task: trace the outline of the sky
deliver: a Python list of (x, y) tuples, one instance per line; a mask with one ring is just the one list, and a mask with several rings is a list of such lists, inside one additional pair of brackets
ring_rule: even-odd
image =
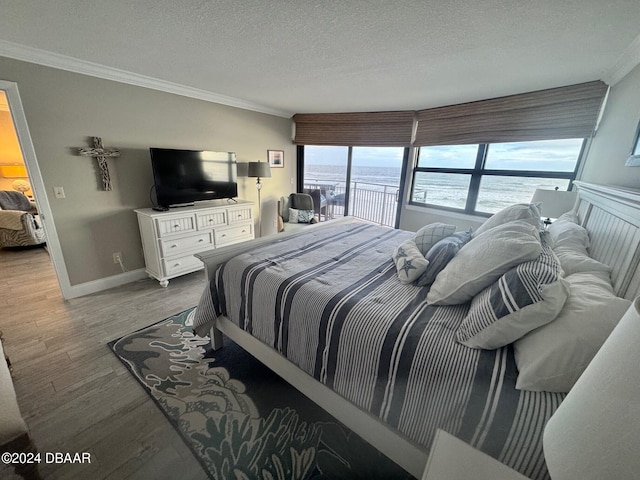
[[(573, 171), (582, 145), (582, 139), (564, 139), (529, 142), (507, 143), (498, 143), (490, 145), (485, 167), (489, 169), (564, 171)], [(423, 147), (420, 153), (420, 166), (460, 168), (473, 168), (478, 145), (461, 145), (459, 146), (445, 146)], [(353, 165), (358, 166), (387, 167), (401, 167), (404, 148), (399, 147), (353, 147)], [(306, 146), (305, 151), (305, 163), (312, 165), (346, 165), (348, 147), (318, 146)]]

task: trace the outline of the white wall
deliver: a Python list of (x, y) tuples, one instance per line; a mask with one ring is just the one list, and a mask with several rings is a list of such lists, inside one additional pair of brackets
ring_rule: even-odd
[(630, 153), (636, 130), (640, 117), (640, 65), (638, 65), (618, 83), (611, 88), (608, 101), (598, 130), (592, 141), (580, 179), (587, 182), (602, 184), (608, 184), (640, 189), (640, 167), (626, 167), (624, 164)]

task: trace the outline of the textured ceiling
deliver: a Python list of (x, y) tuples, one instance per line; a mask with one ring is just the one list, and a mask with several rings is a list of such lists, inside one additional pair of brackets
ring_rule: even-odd
[(37, 49), (243, 101), (259, 110), (287, 114), (298, 112), (339, 112), (416, 109), (500, 96), (604, 78), (640, 34), (640, 1), (636, 0), (433, 0), (429, 1), (323, 0), (111, 0), (97, 3), (84, 0), (0, 0), (0, 55), (7, 55), (7, 45)]

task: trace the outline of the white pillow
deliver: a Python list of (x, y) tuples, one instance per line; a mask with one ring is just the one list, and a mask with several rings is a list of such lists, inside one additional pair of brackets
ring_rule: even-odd
[(541, 215), (539, 207), (540, 204), (536, 203), (537, 204), (515, 204), (507, 207), (498, 212), (485, 221), (474, 233), (474, 237), (494, 227), (516, 220), (523, 220), (540, 230), (541, 228)]
[(551, 237), (553, 242), (554, 248), (563, 247), (569, 247), (587, 254), (587, 250), (589, 246), (589, 237), (586, 229), (579, 225), (570, 221), (558, 219), (548, 227), (547, 231)]
[(395, 249), (392, 256), (396, 266), (399, 282), (406, 284), (410, 284), (420, 277), (425, 271), (429, 263), (424, 257), (417, 247), (413, 239), (409, 239)]
[(568, 276), (576, 273), (593, 272), (601, 272), (610, 273), (611, 269), (610, 267), (590, 257), (581, 247), (577, 249), (575, 247), (567, 246), (562, 246), (554, 248), (554, 252), (557, 256), (564, 272)]
[(433, 223), (423, 227), (417, 231), (414, 240), (416, 245), (424, 257), (433, 246), (441, 240), (454, 234), (456, 230), (456, 226), (442, 223)]
[(484, 290), (473, 299), (467, 316), (463, 319), (456, 333), (456, 337), (459, 342), (472, 348), (495, 349), (509, 344), (535, 329), (552, 321), (560, 312), (569, 294), (568, 284), (561, 278), (562, 272), (558, 259), (549, 246), (543, 242), (543, 250), (536, 260), (522, 263), (506, 272), (499, 280)]
[(562, 214), (556, 221), (564, 220), (565, 221), (570, 221), (570, 222), (578, 224), (579, 222), (579, 218), (577, 214), (573, 211), (569, 211)]
[(541, 253), (542, 248), (537, 227), (533, 226), (525, 220), (517, 220), (493, 228), (482, 233), (467, 243), (438, 275), (429, 292), (427, 298), (429, 304), (444, 305), (454, 305), (468, 302), (481, 291), (492, 284), (502, 275), (510, 269), (518, 264), (536, 259)]
[(557, 318), (550, 323), (529, 333), (514, 343), (515, 357), (519, 372), (516, 388), (522, 390), (568, 392), (582, 373), (631, 304), (629, 300), (616, 297), (611, 286), (608, 273), (597, 272), (593, 273), (577, 273), (566, 277), (570, 290), (569, 297)]

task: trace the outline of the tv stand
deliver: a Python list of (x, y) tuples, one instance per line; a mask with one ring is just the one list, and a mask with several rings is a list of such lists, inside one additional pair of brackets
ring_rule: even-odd
[(203, 203), (193, 206), (180, 208), (179, 211), (171, 210), (159, 212), (151, 208), (136, 209), (141, 236), (147, 274), (158, 281), (162, 287), (167, 287), (170, 279), (202, 269), (204, 265), (194, 254), (220, 247), (251, 240), (254, 236), (253, 203), (241, 199), (232, 205), (224, 200)]

